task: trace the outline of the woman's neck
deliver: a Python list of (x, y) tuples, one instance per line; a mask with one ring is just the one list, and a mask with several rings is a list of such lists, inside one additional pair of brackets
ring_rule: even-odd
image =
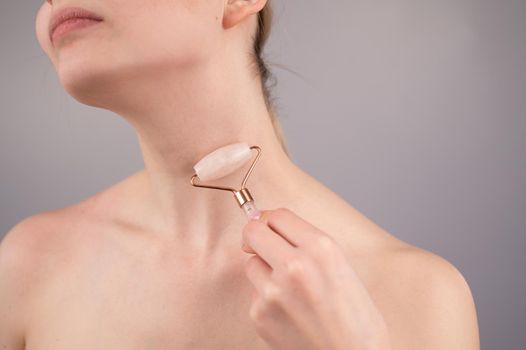
[[(194, 164), (207, 154), (227, 144), (242, 142), (262, 147), (262, 153), (247, 183), (247, 187), (252, 194), (258, 207), (264, 209), (285, 205), (293, 197), (300, 185), (298, 181), (302, 173), (286, 155), (273, 128), (258, 80), (244, 75), (247, 69), (208, 68), (197, 71), (171, 75), (167, 72), (155, 80), (155, 84), (136, 84), (133, 92), (136, 97), (127, 103), (120, 113), (135, 127), (145, 164), (144, 184), (147, 197), (140, 215), (160, 232), (173, 238), (184, 239), (197, 246), (206, 247), (214, 246), (225, 234), (220, 231), (235, 227), (235, 236), (240, 239), (241, 232), (237, 232), (247, 220), (231, 192), (195, 187), (190, 184)], [(244, 175), (251, 162), (227, 177), (206, 183), (239, 189)]]

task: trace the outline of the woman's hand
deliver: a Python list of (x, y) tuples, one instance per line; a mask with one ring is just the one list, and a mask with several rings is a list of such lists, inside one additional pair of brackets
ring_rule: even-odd
[(250, 316), (254, 323), (258, 334), (271, 346), (276, 349), (321, 350), (383, 350), (390, 349), (389, 337), (384, 319), (372, 300), (338, 244), (328, 235), (304, 220), (287, 208), (262, 211), (262, 216), (257, 220), (250, 220), (244, 227), (242, 244), (244, 252), (257, 254), (248, 259), (245, 272), (256, 289), (250, 310)]

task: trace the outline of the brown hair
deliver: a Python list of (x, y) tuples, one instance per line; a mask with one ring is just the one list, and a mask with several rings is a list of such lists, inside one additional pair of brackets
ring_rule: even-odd
[(269, 69), (264, 59), (263, 50), (270, 34), (273, 16), (273, 11), (270, 2), (272, 0), (268, 0), (264, 8), (258, 12), (258, 26), (256, 30), (254, 41), (254, 59), (257, 65), (257, 69), (261, 79), (261, 83), (267, 109), (270, 115), (271, 121), (277, 136), (283, 149), (288, 156), (290, 156), (287, 143), (284, 134), (279, 118), (275, 110), (269, 82), (271, 80), (275, 83), (275, 78)]

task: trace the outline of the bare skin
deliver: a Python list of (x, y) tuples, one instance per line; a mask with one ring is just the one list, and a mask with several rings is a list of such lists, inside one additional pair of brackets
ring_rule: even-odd
[[(248, 312), (251, 288), (242, 269), (248, 255), (240, 249), (242, 220), (232, 225), (225, 234), (228, 238), (222, 247), (206, 254), (141, 230), (136, 218), (123, 214), (143, 199), (126, 197), (125, 193), (143, 193), (137, 189), (145, 185), (144, 172), (140, 172), (118, 184), (74, 206), (39, 214), (23, 221), (12, 230), (1, 246), (3, 268), (13, 263), (17, 269), (10, 284), (23, 293), (12, 297), (16, 311), (10, 324), (9, 344), (6, 349), (206, 349), (268, 349), (256, 333)], [(388, 324), (393, 349), (475, 349), (479, 347), (475, 310), (468, 287), (459, 272), (443, 258), (398, 240), (354, 209), (313, 179), (305, 180), (313, 182), (305, 196), (319, 200), (302, 205), (292, 199), (288, 206), (327, 232), (340, 243)]]
[[(89, 2), (89, 9), (105, 16), (101, 24), (51, 43), (47, 30), (52, 8), (64, 7), (67, 3), (48, 1), (40, 8), (36, 25), (38, 40), (54, 65), (67, 92), (82, 103), (112, 110), (127, 120), (136, 129), (145, 164), (145, 169), (74, 205), (34, 215), (13, 226), (0, 245), (0, 339), (0, 349), (265, 349), (269, 348), (257, 333), (249, 313), (253, 288), (245, 274), (245, 264), (251, 255), (241, 249), (241, 232), (248, 221), (229, 193), (191, 187), (192, 165), (204, 155), (225, 144), (243, 141), (262, 146), (263, 154), (248, 185), (260, 209), (288, 208), (335, 239), (383, 316), (388, 327), (392, 349), (479, 349), (475, 306), (469, 287), (460, 272), (445, 259), (399, 240), (367, 218), (339, 196), (295, 165), (283, 152), (273, 130), (257, 80), (248, 71), (245, 58), (247, 35), (256, 23), (254, 15), (265, 5), (265, 0), (166, 1), (108, 0)], [(244, 169), (221, 180), (221, 184), (239, 185)]]

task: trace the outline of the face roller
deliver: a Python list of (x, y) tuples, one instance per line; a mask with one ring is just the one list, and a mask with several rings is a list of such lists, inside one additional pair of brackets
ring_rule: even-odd
[[(261, 154), (261, 148), (255, 145), (250, 147), (245, 143), (234, 143), (219, 148), (202, 158), (199, 162), (194, 165), (195, 174), (191, 178), (190, 182), (193, 186), (214, 189), (230, 191), (234, 194), (234, 197), (249, 219), (255, 218), (258, 219), (261, 213), (256, 207), (249, 191), (245, 186), (248, 178)], [(198, 184), (197, 182), (213, 180), (221, 178), (240, 168), (252, 158), (252, 149), (256, 149), (258, 153), (244, 177), (241, 184), (241, 189), (237, 190), (233, 188)]]

